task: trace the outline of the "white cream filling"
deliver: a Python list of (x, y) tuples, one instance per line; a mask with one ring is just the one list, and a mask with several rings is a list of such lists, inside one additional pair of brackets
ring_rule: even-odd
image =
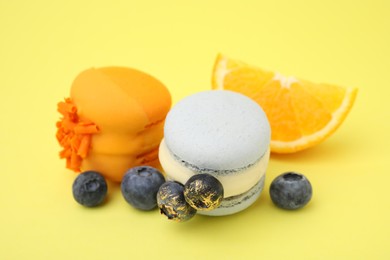
[[(252, 165), (239, 171), (224, 175), (214, 175), (222, 184), (224, 188), (224, 198), (241, 194), (252, 188), (265, 174), (269, 159), (270, 153), (269, 147), (268, 149), (259, 161)], [(190, 177), (199, 173), (187, 168), (173, 157), (165, 143), (164, 138), (160, 144), (159, 153), (159, 159), (168, 179), (172, 179), (181, 183), (185, 184)]]
[(226, 198), (222, 200), (221, 205), (217, 208), (213, 210), (209, 211), (202, 211), (198, 210), (197, 213), (202, 215), (217, 216), (221, 216), (234, 214), (243, 210), (247, 208), (253, 204), (259, 197), (262, 191), (264, 186), (265, 176), (263, 176), (259, 182), (253, 187), (248, 191), (244, 193), (239, 195)]

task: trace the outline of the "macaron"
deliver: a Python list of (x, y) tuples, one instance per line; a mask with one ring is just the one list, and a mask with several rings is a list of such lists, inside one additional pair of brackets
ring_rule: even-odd
[(136, 166), (147, 165), (161, 169), (158, 157), (159, 145), (163, 137), (164, 120), (171, 107), (171, 96), (165, 85), (151, 75), (135, 69), (122, 67), (103, 67), (101, 68), (91, 68), (81, 72), (73, 81), (70, 92), (70, 97), (58, 104), (58, 111), (62, 114), (62, 118), (57, 122), (57, 139), (63, 149), (60, 153), (60, 157), (66, 159), (66, 167), (77, 172), (91, 170), (99, 172), (105, 177), (119, 183), (128, 169)]
[(264, 180), (270, 153), (270, 125), (264, 112), (258, 104), (246, 96), (235, 92), (223, 90), (212, 90), (200, 92), (182, 99), (168, 113), (164, 127), (164, 138), (160, 144), (159, 153), (160, 162), (168, 178), (175, 181), (185, 184), (189, 178), (195, 174), (207, 173), (213, 175), (222, 183), (224, 190), (224, 198), (218, 208), (208, 211), (198, 211), (198, 213), (208, 215), (227, 215), (236, 213), (243, 210), (253, 204), (260, 195), (264, 185)]

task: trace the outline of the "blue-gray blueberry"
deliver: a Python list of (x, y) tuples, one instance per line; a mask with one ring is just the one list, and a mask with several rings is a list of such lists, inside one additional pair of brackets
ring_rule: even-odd
[(298, 209), (303, 207), (311, 200), (312, 196), (312, 188), (311, 184), (307, 178), (303, 175), (299, 173), (291, 172), (287, 172), (276, 177), (272, 182), (270, 188), (270, 197), (274, 204), (281, 208), (291, 210)]
[(122, 194), (125, 200), (132, 206), (138, 209), (147, 211), (156, 208), (157, 204), (157, 193), (161, 185), (165, 182), (165, 178), (161, 172), (154, 168), (149, 166), (140, 166), (129, 169), (124, 176), (121, 183), (121, 188)]
[(99, 173), (95, 171), (85, 171), (87, 172), (80, 173), (74, 182), (72, 187), (73, 195), (74, 199), (80, 204), (87, 207), (93, 207), (102, 204), (107, 194), (107, 190), (108, 190), (106, 181), (103, 176)]

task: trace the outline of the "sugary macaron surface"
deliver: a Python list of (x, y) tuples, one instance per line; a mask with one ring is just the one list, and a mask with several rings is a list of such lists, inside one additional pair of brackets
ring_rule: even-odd
[(164, 140), (169, 150), (175, 155), (186, 162), (200, 169), (207, 169), (219, 171), (224, 170), (235, 170), (255, 163), (267, 150), (269, 146), (270, 136), (270, 129), (268, 121), (265, 114), (260, 106), (247, 97), (243, 95), (229, 91), (203, 91), (187, 97), (178, 102), (170, 111), (167, 116), (164, 131)]

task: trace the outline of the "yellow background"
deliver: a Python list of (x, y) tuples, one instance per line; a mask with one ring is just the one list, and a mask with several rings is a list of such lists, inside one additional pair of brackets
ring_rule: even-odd
[[(0, 0), (0, 7), (0, 200), (0, 259), (390, 259), (390, 171), (389, 133), (390, 129), (390, 1), (280, 1), (243, 0), (239, 1), (145, 1), (40, 1)], [(260, 199), (249, 209), (237, 215), (216, 218), (199, 216), (188, 222), (179, 224), (168, 221), (156, 211), (140, 212), (126, 204), (117, 185), (110, 185), (109, 200), (101, 207), (90, 209), (81, 207), (72, 198), (71, 185), (76, 175), (64, 168), (64, 161), (58, 159), (59, 147), (54, 137), (57, 118), (56, 103), (68, 95), (71, 82), (78, 73), (86, 68), (114, 65), (138, 68), (155, 76), (168, 86), (175, 102), (190, 94), (211, 88), (211, 69), (218, 52), (269, 70), (275, 70), (287, 75), (295, 75), (309, 80), (358, 87), (359, 91), (355, 105), (344, 123), (335, 134), (319, 146), (297, 154), (271, 157), (264, 191)], [(291, 170), (304, 173), (313, 184), (314, 196), (309, 205), (302, 210), (291, 212), (278, 209), (271, 202), (268, 192), (270, 182), (280, 173)]]

